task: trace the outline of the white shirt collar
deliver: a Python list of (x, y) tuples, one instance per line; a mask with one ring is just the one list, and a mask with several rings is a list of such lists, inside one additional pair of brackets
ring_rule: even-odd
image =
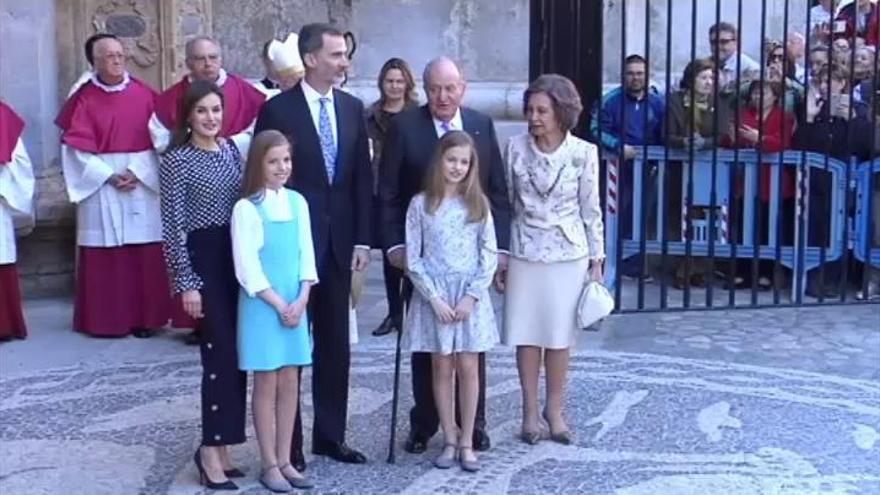
[(320, 93), (306, 82), (304, 77), (301, 81), (302, 89), (307, 102), (314, 103), (319, 103), (320, 98), (328, 98), (331, 104), (334, 102), (333, 89), (332, 87), (325, 96)]
[[(460, 108), (458, 108), (452, 119), (448, 123), (451, 130), (464, 130), (463, 125)], [(440, 131), (442, 127), (443, 122), (432, 115), (432, 119), (435, 127), (438, 131), (438, 135), (441, 135)]]
[(130, 82), (130, 74), (126, 71), (123, 76), (123, 81), (115, 85), (108, 85), (100, 81), (97, 72), (92, 72), (90, 79), (91, 82), (103, 90), (107, 92), (119, 92), (124, 90)]
[[(215, 82), (216, 86), (220, 87), (224, 87), (226, 80), (227, 82), (228, 75), (225, 69), (221, 68), (218, 73), (218, 77)], [(193, 79), (191, 74), (187, 75), (188, 82), (192, 83)]]

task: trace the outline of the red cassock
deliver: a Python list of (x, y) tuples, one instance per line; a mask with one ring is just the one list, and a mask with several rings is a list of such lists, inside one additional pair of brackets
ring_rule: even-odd
[[(95, 336), (110, 337), (128, 335), (133, 329), (163, 327), (169, 322), (172, 306), (171, 291), (160, 240), (149, 242), (125, 243), (121, 245), (100, 247), (80, 245), (78, 249), (77, 281), (73, 324), (74, 330)], [(148, 126), (156, 94), (150, 87), (133, 78), (123, 91), (108, 92), (88, 81), (65, 104), (55, 122), (63, 131), (62, 142), (71, 148), (99, 155), (103, 154), (153, 152)]]
[[(235, 75), (227, 73), (225, 81), (221, 89), (224, 95), (224, 102), (223, 123), (220, 133), (221, 137), (231, 137), (244, 131), (254, 122), (266, 97), (250, 83)], [(156, 97), (155, 106), (155, 112), (158, 119), (166, 128), (172, 131), (176, 128), (178, 119), (179, 103), (190, 83), (186, 75), (182, 80), (172, 86)], [(175, 300), (172, 318), (172, 326), (176, 328), (195, 328), (194, 321), (183, 310), (179, 295)]]
[[(25, 338), (27, 334), (26, 326), (22, 311), (22, 305), (17, 268), (15, 263), (0, 264), (0, 340), (12, 338)], [(13, 152), (24, 130), (24, 122), (13, 110), (0, 100), (0, 167), (7, 166), (12, 160)]]
[[(245, 80), (228, 72), (221, 89), (224, 96), (223, 121), (220, 133), (221, 137), (230, 137), (247, 129), (255, 120), (262, 105), (265, 101), (266, 96)], [(155, 102), (155, 112), (159, 120), (165, 127), (173, 132), (176, 127), (178, 119), (179, 103), (190, 83), (187, 76), (157, 96)]]

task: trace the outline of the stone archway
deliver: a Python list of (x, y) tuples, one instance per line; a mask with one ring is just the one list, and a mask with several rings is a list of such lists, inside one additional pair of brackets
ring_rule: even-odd
[(212, 0), (56, 0), (57, 45), (60, 65), (59, 70), (59, 97), (64, 100), (71, 86), (88, 67), (82, 49), (85, 40), (93, 34), (100, 32), (110, 32), (120, 37), (128, 55), (128, 68), (131, 73), (159, 91), (179, 79), (185, 71), (183, 51), (186, 39), (197, 34), (210, 34), (212, 30)]

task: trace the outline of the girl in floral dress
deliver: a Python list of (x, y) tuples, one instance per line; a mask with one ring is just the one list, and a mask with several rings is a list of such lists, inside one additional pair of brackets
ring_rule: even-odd
[[(407, 317), (407, 341), (411, 352), (432, 352), (433, 390), (444, 437), (444, 448), (434, 462), (436, 467), (446, 469), (452, 467), (458, 458), (464, 470), (477, 471), (480, 467), (471, 444), (478, 397), (478, 354), (491, 349), (499, 339), (489, 292), (497, 262), (496, 239), (489, 205), (480, 186), (476, 152), (471, 137), (463, 131), (450, 131), (440, 140), (428, 173), (425, 191), (413, 198), (406, 215), (407, 272), (416, 290)], [(454, 379), (458, 380), (461, 421), (460, 431), (456, 426), (455, 415)]]

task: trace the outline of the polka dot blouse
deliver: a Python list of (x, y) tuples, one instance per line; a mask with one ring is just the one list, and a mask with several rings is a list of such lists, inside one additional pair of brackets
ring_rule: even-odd
[(187, 144), (161, 155), (160, 180), (161, 214), (162, 220), (165, 258), (171, 277), (172, 286), (175, 293), (202, 288), (202, 281), (193, 269), (186, 246), (187, 234), (200, 229), (229, 226), (234, 205), (240, 193), (243, 166), (242, 157), (232, 140), (224, 140), (219, 150), (209, 151)]

